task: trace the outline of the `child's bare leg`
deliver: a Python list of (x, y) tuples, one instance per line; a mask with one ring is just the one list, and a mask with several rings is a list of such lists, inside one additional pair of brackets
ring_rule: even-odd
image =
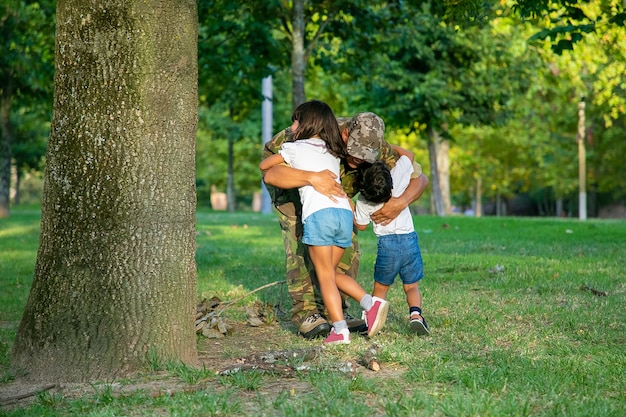
[(309, 254), (315, 268), (323, 300), (332, 323), (344, 320), (341, 296), (336, 281), (336, 269), (338, 262), (334, 263), (335, 251), (339, 248), (343, 254), (343, 249), (332, 246), (309, 246)]
[[(354, 278), (346, 274), (336, 273), (335, 277), (335, 281), (338, 289), (342, 292), (355, 300), (355, 301), (360, 302), (367, 293)], [(343, 254), (343, 249), (338, 247), (334, 247), (333, 252), (333, 262), (339, 264), (340, 259)]]
[(386, 300), (388, 291), (390, 287), (388, 286), (378, 282), (374, 282), (374, 289), (372, 295)]
[(337, 286), (341, 292), (342, 292), (353, 299), (358, 302), (367, 294), (360, 284), (351, 277), (347, 275), (336, 273), (336, 280)]
[(404, 289), (406, 296), (407, 303), (409, 307), (410, 323), (410, 328), (420, 336), (430, 334), (429, 330), (425, 320), (422, 316), (421, 303), (422, 303), (421, 294), (419, 288), (418, 282), (411, 284), (405, 284)]
[(409, 307), (417, 307), (421, 308), (422, 300), (418, 282), (411, 284), (404, 284), (403, 287), (405, 292), (406, 298), (407, 303)]

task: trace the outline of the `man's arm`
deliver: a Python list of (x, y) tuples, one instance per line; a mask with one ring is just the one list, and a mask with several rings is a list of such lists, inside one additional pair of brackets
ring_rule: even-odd
[(265, 183), (283, 189), (297, 188), (308, 185), (312, 186), (319, 192), (331, 198), (331, 200), (336, 201), (334, 196), (341, 197), (345, 197), (345, 193), (340, 185), (336, 180), (336, 175), (332, 172), (328, 170), (317, 172), (305, 171), (280, 164), (282, 165), (275, 165), (263, 173)]
[(371, 218), (376, 224), (386, 225), (396, 218), (402, 210), (421, 197), (428, 186), (429, 182), (428, 178), (421, 172), (421, 166), (418, 178), (412, 178), (402, 195), (396, 198), (392, 198), (384, 204), (382, 208), (372, 214)]

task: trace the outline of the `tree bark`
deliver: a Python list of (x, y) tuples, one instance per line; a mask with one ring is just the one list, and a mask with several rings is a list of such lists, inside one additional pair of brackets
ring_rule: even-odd
[(86, 381), (120, 377), (143, 367), (148, 357), (194, 363), (197, 358), (194, 323), (196, 295), (195, 244), (195, 136), (197, 113), (197, 14), (195, 1), (140, 0), (57, 0), (57, 16), (54, 107), (45, 176), (40, 242), (33, 283), (13, 349), (13, 366), (37, 380)]

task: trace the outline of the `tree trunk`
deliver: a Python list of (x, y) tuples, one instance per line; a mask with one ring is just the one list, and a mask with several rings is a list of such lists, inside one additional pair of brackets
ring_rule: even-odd
[(450, 192), (449, 152), (449, 140), (441, 140), (441, 137), (437, 135), (438, 140), (437, 145), (437, 165), (439, 176), (439, 184), (442, 196), (445, 216), (452, 214), (452, 210)]
[(475, 217), (482, 217), (483, 213), (482, 200), (482, 177), (477, 175), (476, 180), (475, 200), (475, 204), (474, 213)]
[(0, 218), (7, 218), (10, 214), (10, 180), (11, 176), (12, 142), (12, 131), (10, 123), (10, 115), (14, 86), (10, 79), (2, 81), (1, 89), (2, 93), (0, 96)]
[(305, 33), (304, 10), (304, 0), (294, 0), (292, 14), (292, 55), (291, 59), (292, 69), (292, 105), (293, 109), (306, 101), (305, 88), (305, 68), (306, 64), (305, 59), (304, 39)]
[[(439, 216), (446, 216), (446, 206), (450, 213), (451, 208), (449, 193), (449, 173), (447, 170), (448, 165), (447, 152), (445, 152), (445, 156), (440, 156), (441, 150), (441, 139), (439, 133), (432, 128), (429, 132), (428, 150), (429, 148), (429, 159), (431, 167), (430, 180), (432, 185), (431, 189), (432, 201), (435, 214)], [(444, 165), (444, 171), (443, 176), (439, 166), (440, 160)], [(444, 150), (448, 150), (446, 145)]]
[(196, 298), (195, 243), (195, 136), (197, 113), (197, 14), (195, 1), (135, 0), (76, 1), (57, 0), (57, 14), (54, 109), (46, 165), (40, 242), (32, 287), (14, 345), (12, 366), (37, 380), (84, 381), (117, 378), (143, 367), (148, 357), (194, 363), (197, 359), (194, 317)]
[(21, 201), (21, 182), (23, 175), (22, 171), (16, 165), (14, 170), (15, 174), (14, 197), (13, 201), (15, 205), (19, 205)]
[(563, 202), (563, 198), (561, 197), (557, 197), (556, 199), (555, 208), (555, 216), (558, 217), (564, 217)]
[(229, 212), (234, 212), (236, 208), (235, 205), (236, 205), (234, 181), (234, 138), (231, 136), (229, 136), (228, 141), (228, 151), (227, 184), (227, 207)]

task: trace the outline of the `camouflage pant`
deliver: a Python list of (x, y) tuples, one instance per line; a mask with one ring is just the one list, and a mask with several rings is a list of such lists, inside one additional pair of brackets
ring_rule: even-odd
[[(292, 309), (292, 320), (299, 324), (308, 316), (315, 313), (324, 313), (324, 307), (315, 271), (309, 256), (307, 246), (302, 243), (303, 228), (299, 204), (288, 202), (274, 208), (274, 210), (278, 217), (281, 227), (286, 257), (286, 277), (288, 290), (293, 302)], [(356, 279), (359, 263), (359, 254), (357, 234), (353, 230), (352, 246), (346, 249), (338, 267), (338, 272), (346, 274)], [(342, 294), (344, 311), (349, 307), (346, 297)]]

